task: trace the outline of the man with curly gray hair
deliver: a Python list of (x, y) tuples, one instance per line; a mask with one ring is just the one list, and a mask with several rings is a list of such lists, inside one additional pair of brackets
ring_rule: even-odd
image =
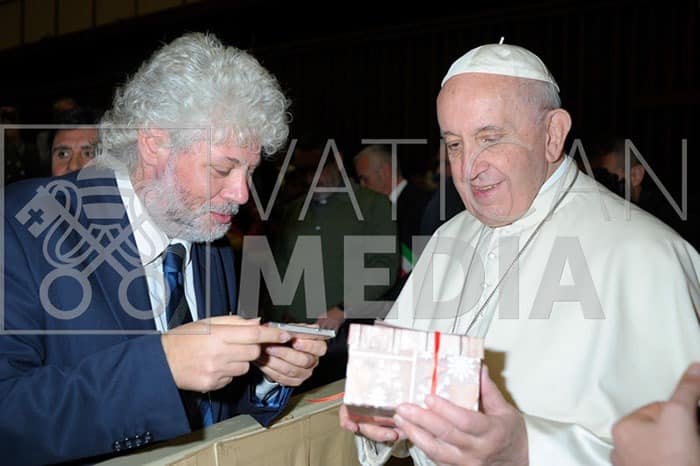
[[(229, 225), (230, 213), (235, 213), (238, 205), (247, 202), (247, 187), (244, 178), (256, 168), (261, 150), (266, 154), (273, 154), (285, 143), (288, 135), (287, 101), (274, 77), (246, 52), (223, 45), (211, 35), (189, 34), (164, 47), (150, 60), (143, 64), (127, 85), (117, 91), (112, 109), (106, 113), (101, 123), (100, 137), (103, 149), (97, 161), (98, 165), (118, 170), (123, 167), (129, 171), (134, 187), (147, 205), (154, 203), (148, 214), (155, 215), (166, 235), (194, 241), (204, 241), (223, 236)], [(163, 184), (176, 178), (176, 170), (183, 169), (181, 175), (188, 175), (201, 168), (203, 172), (196, 175), (202, 193), (200, 197), (194, 187)], [(245, 193), (233, 193), (224, 183), (233, 180)], [(220, 199), (212, 198), (211, 206), (202, 205), (204, 200), (221, 188)], [(233, 170), (242, 162), (247, 166), (247, 170)], [(153, 177), (149, 172), (152, 162), (156, 162)], [(168, 157), (172, 152), (190, 157)], [(231, 150), (239, 152), (240, 157), (231, 157)], [(173, 198), (164, 198), (162, 194), (174, 194)], [(213, 213), (211, 223), (208, 218), (210, 209)]]
[(222, 44), (211, 35), (188, 34), (159, 49), (118, 92), (101, 125), (101, 149), (93, 167), (66, 176), (19, 183), (7, 190), (4, 234), (5, 256), (5, 292), (0, 353), (0, 453), (4, 464), (48, 464), (122, 452), (150, 443), (164, 440), (245, 412), (267, 426), (287, 403), (292, 388), (307, 379), (327, 348), (323, 341), (300, 338), (236, 315), (236, 281), (232, 249), (221, 240), (239, 206), (248, 200), (248, 178), (264, 154), (274, 154), (288, 137), (288, 103), (275, 78), (248, 53)]

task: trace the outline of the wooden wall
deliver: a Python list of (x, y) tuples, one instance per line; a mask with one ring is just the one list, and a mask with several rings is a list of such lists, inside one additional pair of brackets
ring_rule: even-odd
[[(469, 5), (460, 9), (438, 7), (409, 10), (347, 8), (339, 13), (320, 9), (321, 20), (285, 2), (205, 2), (127, 21), (122, 21), (5, 51), (0, 57), (3, 68), (0, 102), (19, 105), (27, 119), (41, 120), (52, 99), (65, 93), (102, 108), (109, 105), (114, 86), (123, 81), (158, 44), (189, 30), (209, 30), (231, 44), (252, 50), (281, 81), (293, 101), (294, 135), (313, 134), (341, 139), (350, 153), (358, 147), (362, 138), (428, 138), (432, 144), (422, 154), (432, 154), (438, 140), (434, 105), (440, 81), (451, 62), (472, 47), (500, 40), (529, 47), (545, 61), (561, 86), (563, 103), (575, 119), (572, 137), (580, 137), (587, 150), (594, 136), (605, 132), (630, 137), (669, 188), (680, 188), (681, 138), (687, 138), (692, 173), (697, 173), (698, 131), (700, 95), (698, 60), (698, 4), (697, 0), (667, 1), (662, 5), (628, 1), (565, 2), (553, 0), (527, 4), (506, 1), (499, 6)], [(21, 37), (34, 37), (46, 30), (58, 32), (84, 25), (87, 15), (65, 23), (58, 7), (59, 20), (43, 20), (29, 26), (0, 28), (2, 41), (19, 31)], [(74, 0), (65, 4), (91, 4), (92, 25), (125, 14), (112, 2)], [(149, 5), (165, 5), (169, 2), (137, 0), (140, 12)], [(0, 11), (17, 10), (17, 1), (0, 3)], [(39, 0), (22, 2), (25, 16)]]
[(91, 29), (108, 24), (183, 6), (198, 0), (5, 0), (0, 2), (0, 50), (33, 43), (45, 39)]

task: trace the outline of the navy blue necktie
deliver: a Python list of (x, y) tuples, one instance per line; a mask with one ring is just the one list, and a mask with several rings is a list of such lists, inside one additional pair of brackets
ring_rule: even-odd
[(184, 269), (183, 265), (186, 251), (182, 244), (177, 243), (167, 246), (166, 253), (163, 262), (163, 268), (165, 280), (167, 301), (166, 306), (166, 313), (168, 330), (179, 326), (192, 321), (191, 315), (184, 292)]
[[(182, 244), (176, 243), (168, 246), (163, 261), (163, 267), (166, 289), (166, 295), (167, 299), (166, 308), (166, 313), (168, 329), (174, 328), (192, 321), (191, 313), (188, 306), (184, 290), (184, 269), (183, 265), (186, 252), (185, 248)], [(213, 424), (213, 415), (210, 402), (207, 395), (202, 396), (197, 394), (197, 400), (193, 402), (198, 408), (200, 419), (192, 419), (195, 426), (200, 424), (204, 427)]]

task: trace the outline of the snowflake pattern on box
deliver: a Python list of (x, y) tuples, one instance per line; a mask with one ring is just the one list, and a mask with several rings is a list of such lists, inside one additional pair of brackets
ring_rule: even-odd
[(478, 378), (480, 369), (480, 361), (475, 358), (466, 358), (447, 356), (447, 369), (445, 377), (460, 382), (465, 382), (474, 380)]
[[(348, 340), (349, 352), (346, 383), (345, 402), (352, 413), (353, 406), (363, 408), (363, 413), (367, 415), (368, 407), (390, 413), (399, 403), (408, 402), (424, 405), (425, 397), (431, 393), (434, 373), (436, 381), (435, 394), (450, 400), (459, 405), (472, 409), (478, 405), (479, 375), (483, 350), (483, 341), (459, 335), (442, 334), (437, 339), (434, 333), (384, 326), (367, 326), (352, 324)], [(438, 348), (436, 368), (435, 348)]]
[(368, 401), (371, 406), (384, 406), (390, 403), (391, 398), (389, 394), (395, 394), (405, 390), (401, 383), (401, 366), (397, 361), (388, 359), (376, 358), (363, 358), (367, 366), (368, 372), (373, 373), (373, 380), (385, 379), (389, 382), (384, 385), (373, 385), (369, 391), (368, 396)]

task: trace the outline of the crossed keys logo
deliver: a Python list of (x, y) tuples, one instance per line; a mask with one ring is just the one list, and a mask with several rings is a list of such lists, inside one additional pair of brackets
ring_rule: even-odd
[[(114, 184), (106, 185), (91, 182), (82, 187), (66, 180), (58, 179), (38, 188), (34, 197), (14, 216), (36, 239), (43, 235), (43, 256), (53, 268), (43, 279), (40, 285), (40, 300), (45, 310), (56, 318), (66, 320), (78, 317), (85, 312), (92, 300), (92, 290), (89, 277), (105, 262), (121, 277), (118, 290), (119, 302), (124, 310), (134, 317), (140, 319), (154, 318), (151, 310), (139, 310), (130, 303), (127, 294), (128, 287), (135, 280), (144, 276), (137, 248), (131, 236), (132, 231), (139, 228), (144, 220), (143, 216), (132, 220), (133, 224), (122, 226), (125, 210), (119, 190)], [(73, 308), (65, 309), (53, 302), (49, 291), (53, 283), (60, 279), (71, 279), (78, 283), (81, 290), (80, 301)], [(103, 179), (108, 175), (103, 171), (91, 167), (81, 170), (77, 180)], [(84, 216), (85, 221), (81, 223), (80, 216)]]

